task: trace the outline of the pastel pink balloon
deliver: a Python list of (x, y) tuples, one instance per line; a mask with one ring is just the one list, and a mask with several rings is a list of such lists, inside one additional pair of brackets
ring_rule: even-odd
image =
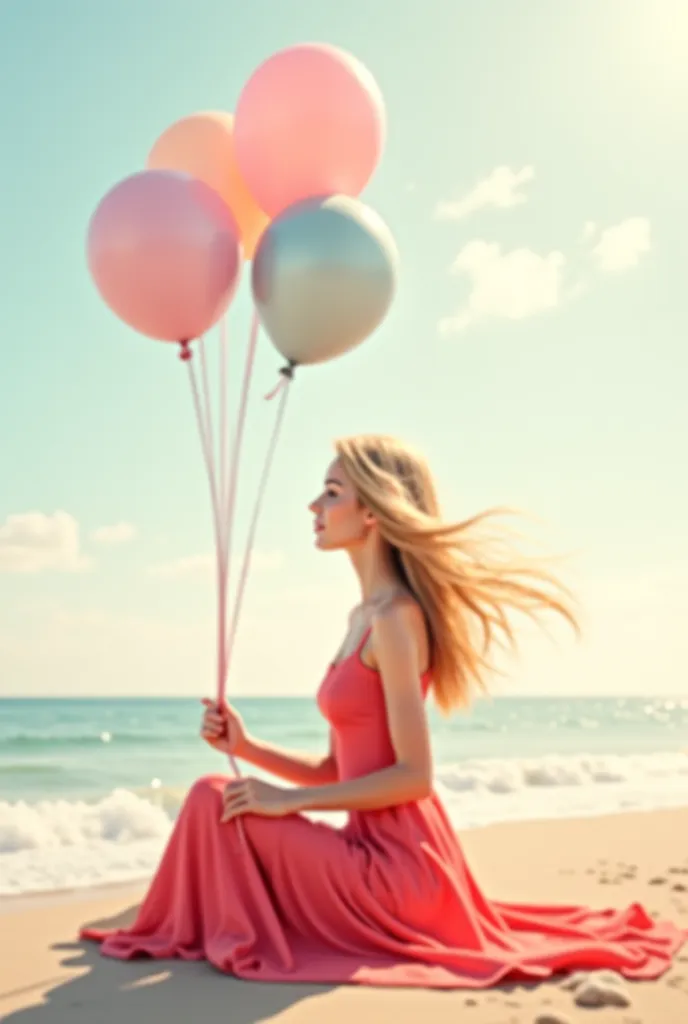
[(213, 189), (185, 173), (163, 170), (145, 170), (122, 180), (103, 198), (90, 221), (87, 243), (88, 268), (103, 299), (118, 317), (145, 336), (164, 341), (189, 341), (202, 335), (220, 318), (230, 304), (238, 283), (241, 261), (238, 229), (230, 210)]
[(385, 132), (385, 110), (382, 95), (371, 73), (356, 58), (333, 46), (321, 44), (303, 44), (279, 51), (259, 66), (242, 90), (236, 110), (234, 132), (237, 161), (247, 185), (260, 207), (273, 217), (295, 202), (312, 197), (336, 193), (352, 196), (359, 195), (375, 170), (383, 148)]

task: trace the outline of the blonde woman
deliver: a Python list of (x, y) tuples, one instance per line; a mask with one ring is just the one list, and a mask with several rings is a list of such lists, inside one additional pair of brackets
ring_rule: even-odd
[[(432, 763), (425, 703), (428, 693), (446, 713), (469, 702), (473, 689), (486, 686), (494, 644), (513, 641), (511, 613), (553, 612), (576, 626), (566, 591), (540, 567), (506, 556), (485, 538), (491, 512), (457, 524), (442, 523), (431, 475), (423, 459), (406, 445), (387, 437), (365, 436), (339, 440), (320, 495), (310, 504), (318, 549), (346, 552), (359, 579), (362, 601), (352, 615), (347, 636), (318, 689), (317, 702), (330, 727), (331, 749), (320, 757), (283, 751), (250, 735), (237, 711), (206, 702), (201, 734), (208, 743), (292, 784), (287, 787), (253, 779), (202, 778), (190, 791), (151, 887), (130, 930), (116, 932), (86, 931), (85, 936), (102, 940), (106, 956), (202, 959), (245, 979), (471, 988), (488, 987), (506, 978), (535, 979), (574, 969), (611, 967), (631, 978), (653, 978), (665, 971), (687, 935), (669, 923), (656, 924), (638, 904), (623, 911), (507, 904), (490, 901), (475, 882), (448, 817), (432, 787)], [(342, 829), (311, 821), (303, 811), (348, 811), (348, 822)]]

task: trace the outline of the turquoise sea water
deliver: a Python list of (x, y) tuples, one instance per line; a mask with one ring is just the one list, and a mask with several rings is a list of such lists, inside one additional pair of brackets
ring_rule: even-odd
[[(198, 739), (201, 705), (190, 699), (0, 699), (0, 894), (143, 877), (152, 871), (188, 786), (203, 773), (228, 770), (225, 759)], [(688, 804), (688, 699), (512, 699), (479, 702), (470, 713), (446, 720), (430, 709), (436, 785), (457, 828), (469, 828), (494, 821), (596, 814), (632, 809)], [(238, 699), (236, 703), (251, 732), (294, 749), (327, 749), (327, 726), (311, 698)], [(337, 823), (342, 816), (323, 814)]]

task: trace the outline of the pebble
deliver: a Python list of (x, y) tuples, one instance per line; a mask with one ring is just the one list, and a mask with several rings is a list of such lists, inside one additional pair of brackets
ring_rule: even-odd
[(616, 981), (613, 982), (592, 978), (585, 982), (575, 991), (574, 1002), (578, 1007), (595, 1008), (608, 1006), (625, 1008), (631, 1005), (630, 997), (623, 987)]
[(579, 971), (572, 974), (563, 981), (560, 987), (566, 991), (576, 991), (581, 984), (589, 979), (590, 975), (588, 972), (583, 972)]

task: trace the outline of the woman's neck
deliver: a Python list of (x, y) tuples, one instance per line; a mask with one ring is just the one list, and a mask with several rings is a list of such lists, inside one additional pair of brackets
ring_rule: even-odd
[(361, 596), (361, 606), (374, 605), (380, 600), (384, 600), (390, 593), (401, 589), (401, 582), (394, 566), (390, 553), (377, 550), (363, 548), (356, 551), (350, 552), (351, 561), (359, 581)]

